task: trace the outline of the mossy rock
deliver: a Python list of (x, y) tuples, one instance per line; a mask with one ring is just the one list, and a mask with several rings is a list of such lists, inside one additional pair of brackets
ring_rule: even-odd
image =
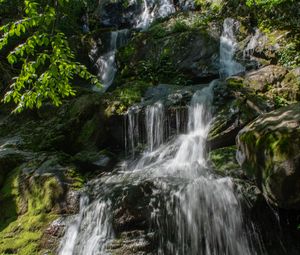
[(210, 159), (212, 169), (222, 176), (232, 176), (232, 177), (236, 176), (240, 176), (240, 167), (236, 159), (236, 153), (237, 149), (236, 146), (229, 146), (231, 147), (226, 147), (214, 150), (209, 153), (209, 161)]
[(291, 208), (300, 209), (300, 189), (299, 185), (300, 177), (300, 153), (300, 104), (294, 104), (287, 107), (284, 107), (264, 115), (263, 115), (241, 130), (237, 138), (239, 162), (248, 175), (256, 178), (258, 186), (269, 200), (276, 205), (283, 208)]
[(153, 86), (151, 82), (145, 82), (141, 80), (130, 80), (122, 86), (117, 88), (111, 92), (106, 95), (106, 108), (105, 113), (107, 117), (109, 117), (115, 114), (122, 114), (126, 112), (129, 107), (136, 103), (142, 102), (141, 101), (147, 89)]
[(273, 106), (269, 102), (266, 97), (257, 94), (252, 90), (247, 87), (243, 84), (244, 79), (238, 76), (234, 76), (226, 80), (226, 82), (220, 83), (214, 88), (214, 117), (208, 137), (208, 143), (212, 149), (231, 146), (235, 144), (235, 140), (236, 136), (241, 129), (260, 115), (273, 109)]
[(39, 153), (31, 155), (34, 158), (27, 158), (28, 161), (8, 172), (3, 186), (0, 191), (0, 213), (1, 217), (0, 222), (0, 254), (8, 254), (35, 255), (42, 254), (41, 250), (44, 248), (43, 240), (44, 232), (52, 221), (59, 217), (60, 213), (76, 213), (78, 209), (78, 198), (72, 197), (70, 193), (83, 187), (85, 180), (76, 166), (71, 163), (70, 158), (65, 155), (53, 154)]
[(203, 83), (218, 77), (218, 68), (216, 62), (219, 52), (219, 39), (215, 34), (213, 26), (201, 26), (200, 23), (196, 23), (197, 14), (191, 18), (188, 16), (176, 16), (160, 23), (158, 22), (152, 25), (147, 32), (140, 33), (136, 34), (130, 42), (124, 47), (119, 50), (116, 57), (118, 64), (119, 73), (116, 78), (116, 84), (121, 85), (127, 80), (133, 77), (155, 84), (163, 83), (183, 85), (193, 83)]

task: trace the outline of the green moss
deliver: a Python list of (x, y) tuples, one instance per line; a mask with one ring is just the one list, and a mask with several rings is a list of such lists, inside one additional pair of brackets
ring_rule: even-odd
[(148, 32), (151, 36), (153, 38), (157, 39), (166, 37), (170, 33), (167, 28), (163, 25), (159, 23), (157, 24), (156, 24), (150, 27), (150, 30), (149, 28)]
[(34, 177), (29, 180), (30, 187), (25, 190), (25, 195), (28, 202), (28, 213), (33, 215), (37, 215), (44, 212), (50, 212), (51, 210), (63, 194), (64, 192), (62, 185), (57, 178), (52, 176), (53, 177), (48, 177), (44, 178), (40, 177), (34, 178)]
[(108, 116), (114, 113), (122, 114), (122, 113), (126, 111), (128, 107), (135, 103), (140, 102), (143, 95), (148, 88), (152, 86), (152, 84), (143, 81), (137, 80), (136, 81), (132, 81), (127, 83), (126, 85), (119, 87), (109, 94), (107, 96), (107, 104), (106, 113)]
[(171, 32), (174, 33), (180, 33), (188, 31), (190, 28), (184, 20), (182, 20), (178, 19), (180, 20), (176, 20), (174, 24), (172, 25)]
[(227, 147), (214, 150), (210, 152), (209, 157), (210, 160), (212, 164), (213, 169), (218, 173), (224, 175), (228, 175), (228, 174), (232, 175), (236, 174), (235, 172), (240, 168), (237, 161), (236, 160), (236, 146), (229, 146), (231, 147)]
[(0, 232), (0, 254), (7, 254), (30, 255), (40, 254), (40, 241), (42, 237), (44, 229), (51, 222), (57, 218), (57, 216), (53, 214), (49, 214), (31, 215), (28, 213), (18, 217), (18, 219), (12, 222), (5, 228)]
[(240, 89), (244, 87), (243, 80), (243, 78), (241, 77), (231, 77), (226, 80), (227, 87), (232, 90), (236, 90)]
[(93, 118), (85, 122), (81, 130), (81, 132), (77, 140), (80, 144), (85, 144), (89, 141), (90, 141), (93, 136), (97, 130), (101, 128), (98, 125), (98, 117), (95, 115)]
[(83, 188), (85, 182), (85, 178), (74, 168), (73, 169), (72, 167), (68, 169), (65, 174), (66, 180), (70, 182), (71, 188), (73, 190), (78, 190), (82, 188)]
[(51, 211), (63, 193), (63, 190), (61, 184), (57, 178), (53, 176), (46, 176), (30, 177), (22, 176), (19, 167), (9, 174), (4, 186), (1, 190), (1, 194), (0, 198), (1, 206), (0, 210), (1, 214), (0, 223), (0, 254), (34, 255), (39, 254), (40, 246), (40, 241), (44, 231), (48, 224), (58, 217)]

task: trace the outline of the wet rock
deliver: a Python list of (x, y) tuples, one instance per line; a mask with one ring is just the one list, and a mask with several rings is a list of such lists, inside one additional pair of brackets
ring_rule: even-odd
[(300, 104), (295, 104), (282, 108), (261, 116), (242, 130), (240, 132), (237, 138), (238, 152), (238, 156), (239, 162), (242, 167), (249, 176), (255, 177), (258, 186), (262, 191), (266, 198), (274, 204), (282, 208), (291, 209), (300, 209), (300, 188), (299, 184), (300, 178), (300, 152)]
[(231, 147), (226, 147), (214, 150), (212, 150), (209, 154), (209, 159), (211, 163), (211, 167), (219, 174), (226, 176), (241, 176), (242, 173), (239, 165), (236, 159), (236, 146), (229, 146)]
[(124, 188), (119, 191), (115, 191), (115, 195), (116, 199), (114, 206), (115, 208), (113, 214), (113, 225), (115, 230), (119, 233), (124, 231), (133, 230), (137, 230), (146, 229), (149, 227), (149, 223), (151, 211), (150, 207), (149, 209), (150, 200), (153, 190), (153, 184), (148, 182), (144, 182), (137, 185), (131, 185)]
[(153, 243), (153, 235), (149, 234), (147, 234), (143, 231), (139, 230), (140, 231), (132, 231), (124, 232), (117, 238), (108, 246), (108, 250), (114, 254), (119, 255), (151, 255), (154, 247), (153, 246), (152, 241)]
[(58, 249), (57, 248), (59, 245), (60, 238), (63, 236), (65, 228), (65, 223), (63, 218), (58, 218), (49, 225), (44, 232), (41, 241), (41, 245), (43, 249), (44, 249), (46, 253), (44, 254), (51, 254), (53, 250), (54, 251)]

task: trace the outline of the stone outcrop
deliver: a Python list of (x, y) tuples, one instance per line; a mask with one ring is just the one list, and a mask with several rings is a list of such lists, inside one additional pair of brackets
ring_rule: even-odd
[(256, 179), (257, 184), (264, 194), (271, 202), (280, 207), (288, 209), (292, 208), (296, 209), (300, 208), (300, 153), (300, 103), (282, 108), (261, 116), (241, 130), (237, 138), (239, 163), (248, 175)]

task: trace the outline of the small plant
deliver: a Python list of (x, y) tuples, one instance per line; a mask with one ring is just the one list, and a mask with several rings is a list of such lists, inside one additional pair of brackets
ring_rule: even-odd
[(285, 106), (289, 105), (288, 104), (288, 101), (282, 97), (278, 96), (276, 96), (272, 99), (274, 100), (275, 107), (278, 108)]
[(184, 32), (189, 30), (189, 26), (183, 21), (181, 20), (177, 20), (172, 27), (171, 32), (174, 33), (179, 33)]
[(153, 38), (157, 39), (162, 38), (168, 35), (168, 31), (167, 30), (163, 25), (158, 23), (158, 24), (151, 26), (151, 27), (148, 31), (151, 35)]

